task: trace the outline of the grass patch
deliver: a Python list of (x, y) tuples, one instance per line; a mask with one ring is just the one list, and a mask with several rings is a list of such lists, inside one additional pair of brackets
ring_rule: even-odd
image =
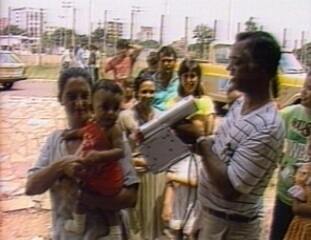
[(60, 70), (59, 66), (44, 65), (42, 66), (30, 66), (26, 67), (26, 74), (29, 79), (56, 79), (58, 78), (59, 70)]
[[(30, 79), (50, 79), (54, 80), (58, 79), (59, 72), (60, 70), (60, 66), (58, 65), (43, 65), (41, 66), (37, 65), (33, 65), (31, 66), (27, 66), (26, 69), (26, 74), (29, 80)], [(135, 77), (138, 75), (139, 71), (146, 67), (146, 64), (141, 61), (138, 61), (134, 66), (132, 76)], [(112, 72), (111, 72), (107, 74), (104, 74), (103, 78), (108, 77), (108, 78), (112, 78)], [(102, 72), (103, 68), (100, 71), (102, 74), (103, 70)]]

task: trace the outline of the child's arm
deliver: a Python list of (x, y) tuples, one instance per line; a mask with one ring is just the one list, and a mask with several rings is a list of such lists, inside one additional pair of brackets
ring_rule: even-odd
[(307, 203), (299, 201), (294, 199), (293, 206), (292, 211), (293, 209), (294, 214), (302, 217), (311, 218), (311, 205)]
[(110, 138), (112, 143), (114, 154), (114, 158), (117, 158), (117, 160), (124, 157), (123, 140), (122, 132), (120, 127), (116, 124), (115, 124), (113, 128), (111, 130)]
[(124, 156), (123, 145), (122, 137), (122, 133), (120, 129), (116, 124), (115, 126), (111, 128), (107, 134), (112, 144), (112, 149), (108, 150), (101, 151), (99, 150), (95, 151), (95, 150), (89, 152), (84, 160), (85, 161), (90, 164), (97, 163), (102, 163), (109, 160), (110, 161), (117, 161), (123, 157)]
[(197, 187), (197, 179), (193, 178), (190, 177), (190, 178), (179, 175), (177, 173), (169, 172), (166, 176), (169, 182), (175, 182), (186, 186), (193, 187)]

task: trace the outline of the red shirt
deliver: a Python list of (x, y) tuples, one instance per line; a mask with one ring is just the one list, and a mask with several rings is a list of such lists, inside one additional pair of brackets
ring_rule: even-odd
[[(117, 194), (121, 189), (123, 185), (123, 173), (120, 165), (117, 159), (111, 159), (110, 161), (106, 161), (95, 166), (91, 166), (88, 170), (86, 175), (82, 179), (86, 187), (92, 191), (101, 195), (109, 196)], [(111, 143), (108, 138), (106, 131), (95, 122), (91, 121), (81, 130), (83, 131), (82, 152), (82, 156), (85, 157), (90, 150), (94, 150), (103, 151), (112, 149), (113, 147)]]

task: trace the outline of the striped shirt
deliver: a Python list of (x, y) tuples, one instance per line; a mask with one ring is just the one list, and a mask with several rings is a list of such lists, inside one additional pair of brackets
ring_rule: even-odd
[(213, 185), (209, 179), (207, 174), (203, 169), (199, 189), (199, 197), (203, 206), (219, 211), (224, 211), (229, 214), (237, 214), (252, 217), (260, 213), (262, 208), (262, 197), (278, 161), (282, 154), (282, 149), (284, 137), (284, 130), (283, 123), (273, 102), (269, 103), (254, 111), (245, 115), (241, 115), (241, 109), (244, 102), (243, 98), (239, 98), (232, 106), (223, 122), (219, 127), (215, 135), (215, 142), (212, 149), (219, 158), (224, 161), (227, 166), (227, 173), (230, 181), (235, 190), (241, 193), (239, 197), (233, 200), (225, 200)]

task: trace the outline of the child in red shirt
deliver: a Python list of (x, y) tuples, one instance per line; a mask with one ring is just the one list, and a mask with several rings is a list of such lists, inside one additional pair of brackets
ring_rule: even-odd
[[(78, 175), (78, 180), (84, 191), (89, 191), (104, 196), (113, 196), (119, 193), (123, 185), (123, 175), (121, 167), (118, 161), (123, 157), (123, 150), (122, 133), (116, 123), (119, 113), (123, 97), (123, 92), (119, 85), (109, 80), (101, 80), (95, 86), (93, 91), (92, 102), (94, 114), (94, 119), (88, 121), (84, 128), (76, 130), (64, 131), (64, 139), (77, 138), (82, 138), (82, 142), (76, 154), (81, 157), (85, 167)], [(77, 199), (77, 204), (72, 219), (66, 221), (64, 226), (66, 230), (80, 235), (84, 232), (86, 221), (85, 208), (81, 202)], [(117, 216), (112, 212), (108, 212), (107, 219), (110, 227), (109, 235), (102, 239), (121, 239), (121, 231), (118, 227)]]

